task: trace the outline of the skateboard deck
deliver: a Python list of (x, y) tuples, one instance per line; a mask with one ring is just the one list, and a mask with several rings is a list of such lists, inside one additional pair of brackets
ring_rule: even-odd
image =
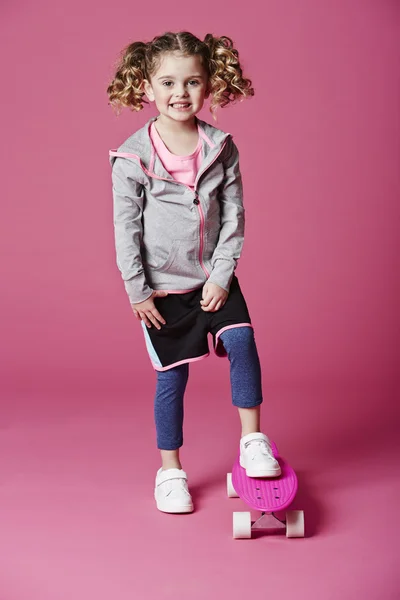
[(292, 502), (296, 494), (298, 486), (297, 477), (293, 469), (279, 454), (276, 444), (271, 442), (272, 451), (281, 468), (281, 475), (273, 478), (258, 478), (248, 477), (245, 470), (240, 464), (238, 455), (232, 470), (232, 484), (236, 493), (249, 507), (255, 510), (271, 513), (285, 510)]

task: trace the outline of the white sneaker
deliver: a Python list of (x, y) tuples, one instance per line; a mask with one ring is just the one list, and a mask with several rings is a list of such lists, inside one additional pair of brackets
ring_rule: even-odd
[(240, 465), (246, 469), (246, 475), (249, 477), (275, 477), (281, 475), (281, 469), (279, 464), (273, 455), (269, 438), (264, 434), (260, 432), (246, 434), (240, 440)]
[(187, 473), (181, 469), (174, 468), (163, 470), (161, 468), (157, 471), (154, 494), (158, 510), (163, 512), (172, 513), (188, 513), (193, 511), (193, 502), (187, 484)]

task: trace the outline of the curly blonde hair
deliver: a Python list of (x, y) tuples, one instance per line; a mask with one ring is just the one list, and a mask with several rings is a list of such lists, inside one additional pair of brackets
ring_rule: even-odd
[(178, 52), (185, 56), (199, 55), (203, 66), (207, 73), (211, 99), (210, 110), (215, 121), (215, 113), (218, 107), (222, 108), (238, 99), (242, 101), (246, 98), (255, 95), (251, 80), (243, 77), (238, 51), (233, 46), (232, 40), (228, 36), (215, 37), (208, 33), (202, 41), (188, 31), (166, 32), (162, 35), (154, 37), (150, 42), (133, 42), (123, 49), (115, 66), (116, 70), (114, 77), (107, 88), (109, 103), (118, 115), (124, 106), (133, 111), (139, 111), (144, 108), (143, 103), (149, 104), (142, 89), (143, 79), (150, 81), (150, 76), (154, 74), (159, 67), (163, 53)]

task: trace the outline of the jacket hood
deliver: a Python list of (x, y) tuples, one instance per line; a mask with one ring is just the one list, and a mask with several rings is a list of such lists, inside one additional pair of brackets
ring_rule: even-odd
[[(116, 149), (109, 150), (109, 160), (112, 167), (116, 157), (119, 156), (136, 159), (141, 163), (141, 167), (150, 172), (154, 171), (155, 151), (150, 136), (150, 126), (159, 116), (154, 116), (149, 119), (146, 124), (136, 131), (129, 137)], [(225, 132), (202, 120), (195, 116), (199, 133), (202, 139), (203, 151), (204, 158), (218, 153), (222, 144), (230, 137), (232, 137), (230, 133)]]

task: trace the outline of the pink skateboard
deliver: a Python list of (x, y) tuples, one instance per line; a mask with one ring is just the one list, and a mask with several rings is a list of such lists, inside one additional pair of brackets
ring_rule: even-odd
[(271, 442), (273, 453), (281, 467), (281, 476), (274, 478), (251, 478), (247, 476), (244, 468), (239, 465), (239, 454), (233, 466), (232, 473), (227, 473), (227, 489), (228, 497), (239, 497), (253, 510), (261, 511), (261, 515), (256, 522), (251, 522), (251, 512), (233, 512), (233, 538), (251, 538), (251, 532), (255, 529), (260, 530), (271, 529), (271, 522), (273, 528), (286, 528), (286, 537), (304, 537), (304, 511), (296, 510), (286, 511), (286, 520), (282, 521), (276, 517), (275, 513), (286, 510), (292, 502), (296, 494), (298, 486), (296, 474), (292, 468), (279, 454), (275, 443)]

